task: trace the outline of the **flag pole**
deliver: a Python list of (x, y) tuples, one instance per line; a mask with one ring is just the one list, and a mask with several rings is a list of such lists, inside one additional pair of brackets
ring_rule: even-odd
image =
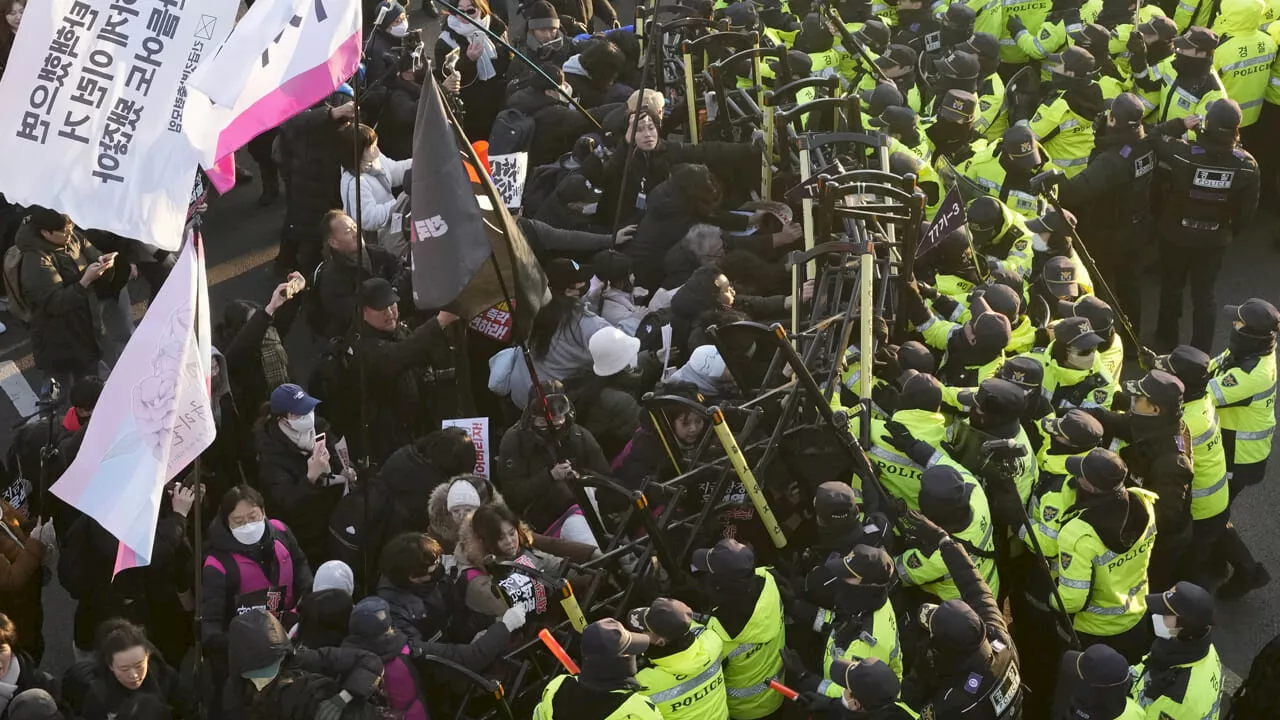
[(591, 113), (566, 91), (535, 63), (500, 36), (494, 33), (490, 29), (461, 11), (451, 3), (444, 0), (436, 0), (437, 4), (443, 7), (453, 15), (460, 18), (481, 31), (491, 40), (502, 45), (527, 65), (536, 73), (548, 81), (552, 87), (576, 109), (580, 112), (598, 129), (603, 129), (602, 125)]
[[(193, 581), (192, 585), (194, 637), (193, 677), (199, 679), (203, 668), (202, 615), (202, 589), (203, 547), (202, 506), (203, 498), (201, 476), (201, 458), (202, 452), (193, 459), (191, 472), (194, 477), (193, 528)], [(197, 269), (198, 277), (203, 275), (205, 267), (201, 258), (202, 250), (200, 227), (202, 223), (201, 217), (198, 212), (192, 219), (192, 251), (197, 253)], [(195, 315), (196, 331), (198, 334), (201, 314), (201, 299), (200, 284), (198, 280), (196, 286)], [(196, 693), (197, 704), (202, 701), (202, 693)], [(211, 391), (208, 400), (213, 403)], [(201, 715), (197, 705), (197, 718)], [(173, 661), (180, 663), (181, 657)], [(210, 356), (210, 363), (214, 362)]]
[[(352, 79), (356, 81), (353, 90), (353, 121), (356, 129), (355, 140), (350, 150), (355, 156), (354, 168), (355, 207), (357, 230), (357, 251), (354, 295), (357, 299), (354, 311), (353, 325), (355, 332), (353, 345), (358, 345), (363, 321), (363, 307), (359, 300), (360, 287), (365, 279), (364, 261), (365, 251), (362, 217), (362, 194), (361, 189), (363, 158), (358, 142), (361, 119), (360, 100), (362, 80), (358, 72)], [(354, 459), (358, 483), (361, 470), (367, 470), (370, 463), (367, 388), (365, 364), (357, 357), (358, 375), (359, 457)], [(369, 498), (367, 494), (364, 503), (360, 544), (363, 586), (366, 594), (371, 594), (376, 579), (370, 577), (372, 549), (368, 538), (370, 531)]]

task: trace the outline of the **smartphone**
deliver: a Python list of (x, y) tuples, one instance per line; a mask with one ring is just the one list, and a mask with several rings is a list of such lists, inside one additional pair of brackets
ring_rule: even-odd
[(110, 252), (102, 255), (100, 258), (99, 262), (104, 265), (108, 265), (113, 263), (115, 259), (118, 254), (117, 252)]
[(318, 433), (315, 437), (315, 442), (318, 444), (325, 444), (326, 438), (326, 433)]
[(287, 298), (292, 298), (303, 289), (305, 280), (300, 276), (294, 276), (289, 279), (287, 283), (285, 293)]

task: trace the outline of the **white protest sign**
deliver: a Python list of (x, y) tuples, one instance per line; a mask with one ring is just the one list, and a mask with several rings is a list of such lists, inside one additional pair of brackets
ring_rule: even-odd
[(485, 417), (463, 418), (446, 419), (442, 421), (442, 429), (453, 427), (461, 428), (469, 432), (476, 452), (476, 462), (474, 473), (489, 480), (490, 476), (490, 458), (491, 454), (487, 446), (487, 442), (489, 426), (489, 418)]
[(503, 199), (505, 206), (510, 209), (522, 207), (522, 197), (527, 178), (528, 162), (528, 155), (525, 151), (507, 154), (489, 156), (490, 174), (495, 187)]
[(233, 26), (239, 0), (43, 0), (28, 3), (0, 88), (0, 157), (9, 171), (0, 176), (0, 190), (11, 203), (46, 206), (65, 213), (81, 227), (106, 230), (168, 250), (177, 250), (183, 235), (191, 189), (199, 155), (182, 131), (186, 101), (185, 82), (200, 61), (218, 48)]

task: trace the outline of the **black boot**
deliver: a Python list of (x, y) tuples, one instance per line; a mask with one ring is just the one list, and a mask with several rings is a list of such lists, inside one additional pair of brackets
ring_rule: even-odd
[(1261, 563), (1256, 563), (1251, 570), (1237, 569), (1230, 579), (1218, 589), (1217, 595), (1220, 599), (1229, 601), (1239, 599), (1252, 591), (1263, 587), (1271, 581), (1271, 575)]
[(263, 191), (257, 202), (259, 206), (269, 206), (275, 203), (280, 198), (280, 193), (278, 183), (270, 183), (264, 185)]

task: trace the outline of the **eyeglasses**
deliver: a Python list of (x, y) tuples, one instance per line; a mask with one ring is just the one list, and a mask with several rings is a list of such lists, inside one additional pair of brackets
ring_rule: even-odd
[(469, 16), (474, 17), (478, 15), (479, 11), (477, 7), (472, 6), (468, 8), (459, 8), (463, 13)]

